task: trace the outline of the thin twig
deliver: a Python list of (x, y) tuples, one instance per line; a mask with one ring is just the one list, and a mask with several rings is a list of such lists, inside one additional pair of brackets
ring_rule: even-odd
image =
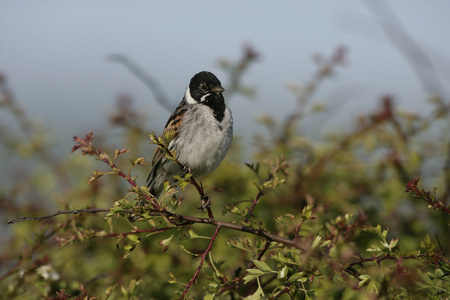
[(167, 96), (162, 88), (158, 82), (148, 74), (138, 65), (125, 55), (121, 54), (113, 54), (108, 57), (112, 62), (116, 62), (122, 64), (126, 68), (146, 85), (153, 94), (157, 102), (168, 111), (171, 112), (174, 110), (175, 106), (169, 101)]
[(17, 219), (9, 220), (8, 219), (7, 224), (13, 224), (18, 222), (25, 221), (34, 220), (39, 222), (59, 215), (66, 214), (71, 214), (88, 213), (109, 212), (110, 210), (111, 209), (96, 208), (93, 208), (89, 209), (81, 209), (77, 210), (61, 211), (57, 211), (54, 213), (47, 215), (39, 217), (21, 217)]

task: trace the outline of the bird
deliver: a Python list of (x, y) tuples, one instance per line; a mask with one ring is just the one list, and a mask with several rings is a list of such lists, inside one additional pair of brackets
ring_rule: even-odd
[(176, 154), (176, 159), (184, 166), (185, 170), (165, 156), (165, 151), (158, 147), (153, 155), (152, 167), (147, 179), (147, 185), (150, 193), (156, 197), (160, 195), (166, 181), (172, 186), (175, 182), (174, 175), (182, 176), (187, 170), (197, 179), (214, 171), (221, 163), (225, 157), (232, 143), (233, 135), (233, 119), (231, 110), (225, 103), (223, 94), (224, 90), (219, 80), (212, 72), (202, 71), (193, 76), (179, 105), (171, 115), (166, 124), (161, 136), (165, 147)]

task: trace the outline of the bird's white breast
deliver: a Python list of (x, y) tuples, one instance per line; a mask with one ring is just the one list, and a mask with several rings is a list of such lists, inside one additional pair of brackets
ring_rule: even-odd
[(194, 177), (200, 177), (215, 170), (223, 160), (227, 153), (232, 141), (233, 131), (233, 123), (231, 111), (227, 106), (223, 120), (220, 123), (214, 116), (211, 108), (205, 105), (197, 104), (190, 107), (183, 118), (183, 125), (175, 147), (177, 150), (177, 156), (180, 162), (187, 165), (193, 173)]

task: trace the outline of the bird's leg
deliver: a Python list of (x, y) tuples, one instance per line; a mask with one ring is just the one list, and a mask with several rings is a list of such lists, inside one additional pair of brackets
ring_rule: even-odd
[(183, 177), (187, 174), (189, 173), (192, 174), (191, 170), (190, 169), (190, 168), (185, 165), (184, 164), (182, 168), (183, 172)]
[(202, 198), (202, 202), (201, 207), (202, 212), (204, 212), (204, 208), (206, 208), (208, 215), (209, 219), (214, 219), (214, 217), (210, 207), (211, 206), (211, 202), (209, 198), (206, 194), (203, 194)]
[(209, 196), (207, 194), (203, 194), (201, 198), (201, 207), (200, 207), (203, 213), (204, 211), (205, 207), (206, 209), (210, 208), (211, 204), (211, 202)]

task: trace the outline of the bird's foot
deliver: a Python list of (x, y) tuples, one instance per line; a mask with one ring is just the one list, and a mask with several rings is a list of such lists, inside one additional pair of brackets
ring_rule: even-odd
[(185, 165), (183, 167), (183, 177), (187, 174), (192, 174), (192, 172), (190, 168)]
[(201, 199), (201, 205), (200, 209), (201, 209), (203, 213), (204, 211), (204, 209), (206, 209), (210, 208), (211, 204), (210, 197), (205, 194), (204, 194)]

